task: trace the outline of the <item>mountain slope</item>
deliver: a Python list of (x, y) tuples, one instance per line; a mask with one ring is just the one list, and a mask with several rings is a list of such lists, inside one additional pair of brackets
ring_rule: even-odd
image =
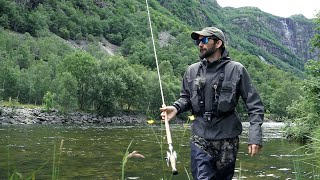
[(271, 15), (253, 7), (233, 8), (228, 7), (224, 8), (220, 7), (215, 0), (181, 0), (171, 1), (159, 0), (160, 4), (164, 7), (168, 9), (180, 19), (196, 29), (200, 29), (206, 26), (217, 26), (226, 32), (227, 39), (229, 45), (241, 51), (246, 51), (260, 57), (269, 63), (286, 70), (300, 74), (306, 61), (310, 59), (318, 59), (319, 55), (319, 51), (314, 52), (310, 52), (311, 46), (309, 42), (315, 33), (315, 25), (313, 21), (301, 16), (294, 16), (290, 18), (283, 18)]
[[(125, 111), (134, 111), (158, 117), (161, 100), (155, 61), (145, 2), (144, 0), (96, 0), (92, 1), (80, 0), (59, 1), (55, 0), (38, 0), (22, 1), (0, 0), (0, 100), (9, 100), (15, 97), (20, 103), (37, 104), (42, 104), (44, 99), (54, 101), (64, 110), (73, 110), (78, 108), (82, 110), (93, 111), (106, 115), (110, 115)], [(310, 39), (300, 31), (312, 34), (311, 22), (302, 17), (294, 17), (290, 19), (282, 19), (263, 12), (256, 8), (222, 8), (213, 0), (177, 0), (173, 1), (155, 0), (149, 0), (152, 23), (166, 103), (171, 104), (179, 95), (181, 77), (189, 65), (199, 60), (198, 53), (198, 48), (190, 38), (191, 31), (207, 26), (214, 25), (219, 27), (226, 32), (230, 53), (233, 60), (241, 62), (248, 70), (254, 83), (259, 91), (267, 112), (276, 117), (281, 118), (287, 115), (286, 108), (302, 94), (299, 76), (303, 77), (303, 66), (305, 51), (295, 47), (298, 45), (302, 47)], [(245, 108), (241, 108), (238, 112), (243, 113)], [(301, 43), (291, 43), (301, 39)]]

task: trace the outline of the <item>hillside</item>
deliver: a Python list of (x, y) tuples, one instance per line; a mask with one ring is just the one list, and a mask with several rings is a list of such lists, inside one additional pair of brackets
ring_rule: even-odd
[(257, 56), (271, 64), (275, 65), (279, 68), (299, 74), (303, 69), (303, 64), (310, 59), (319, 59), (319, 51), (314, 52), (310, 51), (311, 47), (310, 40), (315, 34), (315, 25), (314, 20), (310, 20), (301, 15), (294, 16), (289, 18), (278, 17), (262, 11), (254, 7), (232, 8), (231, 7), (223, 8), (214, 0), (202, 0), (198, 1), (192, 0), (183, 0), (171, 1), (159, 0), (160, 4), (169, 10), (183, 21), (191, 26), (196, 28), (214, 25), (218, 26), (226, 32), (227, 39), (229, 45), (241, 51), (245, 51)]
[[(53, 0), (41, 0), (19, 1), (1, 0), (0, 5), (0, 80), (1, 84), (0, 99), (7, 100), (11, 97), (22, 103), (39, 104), (54, 101), (54, 106), (67, 110), (78, 109), (86, 111), (93, 111), (106, 115), (116, 114), (125, 111), (135, 111), (152, 116), (156, 116), (161, 103), (148, 21), (145, 0), (104, 0), (84, 1), (72, 0), (65, 2)], [(188, 65), (197, 61), (199, 52), (190, 37), (190, 32), (211, 25), (217, 26), (226, 32), (228, 47), (234, 60), (239, 61), (244, 64), (249, 71), (264, 101), (268, 113), (281, 117), (286, 115), (285, 108), (300, 94), (299, 77), (304, 77), (303, 68), (304, 62), (318, 57), (316, 53), (309, 51), (309, 41), (314, 34), (315, 25), (312, 21), (299, 16), (285, 19), (265, 13), (255, 8), (222, 8), (213, 0), (178, 0), (174, 1), (152, 0), (149, 3), (156, 42), (166, 101), (169, 105), (178, 97), (180, 85), (180, 78)], [(280, 96), (281, 92), (293, 92), (288, 96)]]

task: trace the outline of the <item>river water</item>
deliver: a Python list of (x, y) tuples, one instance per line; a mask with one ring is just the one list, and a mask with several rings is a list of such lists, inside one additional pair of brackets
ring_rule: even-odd
[[(173, 145), (178, 155), (178, 159), (177, 166), (179, 174), (175, 176), (171, 176), (170, 168), (167, 167), (163, 158), (168, 147), (165, 138), (165, 132), (163, 127), (154, 125), (136, 126), (80, 126), (26, 125), (0, 126), (0, 179), (7, 179), (15, 173), (24, 179), (30, 178), (35, 174), (36, 179), (52, 179), (54, 172), (53, 168), (55, 168), (59, 179), (101, 179), (112, 180), (121, 179), (121, 167), (123, 155), (131, 141), (130, 153), (135, 150), (144, 155), (145, 158), (129, 158), (125, 167), (125, 175), (126, 179), (143, 179), (147, 180), (168, 179), (187, 180), (189, 175), (192, 180), (190, 172), (189, 145), (190, 127), (181, 124), (171, 125), (173, 140)], [(301, 177), (301, 179), (318, 178), (318, 176), (314, 176), (314, 170), (305, 164), (301, 159), (309, 158), (302, 144), (288, 141), (282, 137), (282, 123), (270, 123), (268, 122), (263, 124), (264, 136), (264, 144), (263, 151), (258, 155), (254, 157), (248, 156), (246, 140), (248, 123), (243, 123), (244, 131), (240, 138), (241, 142), (237, 162), (235, 175), (234, 179), (299, 179), (296, 177)]]

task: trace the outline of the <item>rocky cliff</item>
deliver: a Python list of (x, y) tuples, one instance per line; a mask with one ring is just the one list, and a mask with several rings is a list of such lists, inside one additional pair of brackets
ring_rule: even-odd
[[(299, 71), (303, 70), (304, 63), (308, 60), (311, 59), (319, 60), (319, 51), (310, 51), (311, 47), (310, 41), (315, 35), (315, 25), (314, 20), (305, 18), (303, 15), (296, 15), (289, 18), (283, 18), (264, 12), (257, 8), (253, 7), (232, 8), (228, 7), (223, 8), (218, 4), (216, 0), (205, 0), (195, 1), (189, 0), (181, 1), (183, 0), (170, 1), (158, 0), (162, 6), (169, 10), (183, 21), (197, 29), (207, 26), (218, 26), (226, 33), (228, 45), (241, 51), (248, 51), (250, 53), (264, 58), (268, 63), (273, 64), (280, 68), (289, 69), (293, 68)], [(175, 8), (180, 3), (179, 9)]]

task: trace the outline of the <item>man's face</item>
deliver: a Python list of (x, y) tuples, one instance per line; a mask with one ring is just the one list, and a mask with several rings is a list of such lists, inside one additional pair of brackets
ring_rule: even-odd
[(211, 56), (217, 52), (218, 50), (218, 48), (216, 46), (216, 41), (214, 40), (210, 37), (199, 36), (197, 43), (200, 43), (198, 44), (199, 48), (199, 57), (202, 59), (207, 58)]

